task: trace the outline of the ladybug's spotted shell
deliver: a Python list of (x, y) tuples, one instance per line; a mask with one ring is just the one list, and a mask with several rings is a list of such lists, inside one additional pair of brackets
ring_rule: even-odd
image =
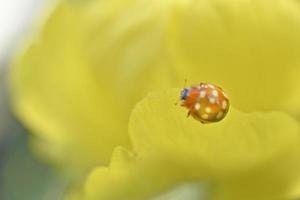
[(229, 101), (224, 92), (221, 88), (213, 84), (206, 84), (202, 83), (197, 85), (194, 85), (188, 88), (184, 88), (181, 93), (182, 106), (186, 107), (189, 111), (187, 116), (192, 115), (196, 119), (203, 123), (217, 122), (223, 119), (226, 115), (228, 111), (229, 107)]

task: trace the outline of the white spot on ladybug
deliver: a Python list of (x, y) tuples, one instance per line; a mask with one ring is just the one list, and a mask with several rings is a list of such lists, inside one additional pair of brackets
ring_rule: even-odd
[(213, 110), (209, 107), (206, 107), (205, 109), (206, 113), (211, 113), (212, 111)]
[(214, 89), (215, 87), (215, 86), (211, 84), (207, 84), (208, 87)]
[(216, 103), (216, 98), (212, 97), (210, 97), (208, 98), (210, 103), (212, 104)]
[(224, 114), (223, 112), (219, 112), (216, 117), (218, 119), (222, 118)]
[(224, 101), (223, 99), (222, 104), (222, 109), (226, 110), (224, 109), (226, 109), (228, 105), (225, 99)]
[(200, 98), (204, 98), (206, 95), (206, 91), (202, 90), (201, 92), (200, 90)]
[(200, 103), (196, 103), (195, 105), (195, 109), (198, 110), (200, 110), (201, 106)]
[(208, 119), (209, 115), (207, 114), (203, 114), (202, 113), (201, 118), (206, 119)]
[(213, 90), (212, 93), (212, 94), (214, 97), (218, 97), (218, 91), (217, 90)]

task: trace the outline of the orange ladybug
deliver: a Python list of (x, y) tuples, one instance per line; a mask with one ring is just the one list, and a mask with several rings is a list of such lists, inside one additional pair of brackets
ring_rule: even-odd
[(202, 123), (206, 123), (217, 122), (223, 119), (226, 115), (228, 111), (229, 107), (229, 101), (226, 95), (223, 90), (219, 87), (213, 84), (207, 83), (199, 83), (201, 84), (190, 86), (192, 87), (184, 88), (181, 92), (180, 99), (182, 103), (180, 105), (186, 107), (189, 111), (187, 116), (191, 116)]

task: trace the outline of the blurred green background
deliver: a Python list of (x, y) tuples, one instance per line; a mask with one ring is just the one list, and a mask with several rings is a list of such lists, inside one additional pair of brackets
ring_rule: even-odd
[(20, 40), (28, 34), (34, 21), (38, 20), (39, 16), (45, 14), (43, 8), (50, 3), (54, 5), (53, 1), (37, 0), (1, 0), (0, 3), (0, 87), (0, 200), (57, 200), (62, 199), (64, 190), (67, 182), (58, 173), (53, 171), (49, 166), (36, 160), (29, 150), (28, 143), (28, 137), (27, 130), (15, 119), (10, 110), (7, 87), (6, 81), (6, 77), (12, 53)]
[(9, 103), (7, 95), (5, 80), (6, 70), (1, 70), (0, 81), (0, 138), (0, 200), (45, 200), (62, 199), (63, 193), (66, 183), (60, 175), (55, 172), (48, 166), (35, 159), (33, 155), (32, 155), (28, 146), (28, 135), (26, 129), (24, 129), (12, 115), (9, 109)]

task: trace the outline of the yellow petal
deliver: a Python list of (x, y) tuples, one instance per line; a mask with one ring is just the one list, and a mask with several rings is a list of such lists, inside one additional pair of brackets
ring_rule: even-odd
[(213, 193), (212, 195), (214, 200), (241, 200), (239, 199), (248, 200), (266, 200), (275, 199), (288, 200), (295, 199), (300, 197), (300, 193), (295, 191), (294, 188), (298, 186), (300, 176), (299, 171), (300, 164), (299, 159), (299, 150), (297, 151), (291, 152), (280, 158), (271, 162), (266, 163), (255, 170), (233, 177), (227, 177), (221, 178), (215, 182)]
[[(131, 153), (121, 148), (117, 148), (112, 159), (110, 167), (102, 167), (94, 170), (87, 179), (85, 194), (87, 199), (117, 200), (121, 199), (140, 200), (155, 196), (181, 183), (192, 181), (208, 181), (212, 183), (213, 189), (212, 197), (218, 200), (232, 200), (245, 199), (249, 196), (253, 199), (270, 199), (274, 197), (284, 197), (299, 177), (298, 169), (300, 165), (299, 158), (299, 127), (297, 121), (288, 115), (281, 112), (259, 112), (247, 114), (231, 108), (227, 116), (223, 121), (212, 124), (202, 124), (192, 118), (186, 118), (186, 109), (174, 105), (180, 90), (176, 89), (164, 92), (151, 93), (137, 105), (131, 115), (129, 129), (132, 139), (135, 153)], [(267, 185), (264, 190), (263, 185)]]
[(178, 183), (182, 176), (180, 169), (173, 165), (175, 163), (159, 162), (152, 158), (145, 158), (137, 156), (129, 152), (125, 148), (117, 147), (112, 158), (110, 167), (100, 167), (96, 169), (90, 174), (85, 187), (85, 199), (90, 200), (139, 200), (146, 199), (154, 194), (166, 191), (168, 189)]
[(200, 0), (198, 1), (191, 1), (183, 6), (177, 6), (172, 15), (169, 29), (168, 46), (169, 53), (178, 71), (192, 83), (207, 82), (215, 83), (225, 88), (235, 106), (240, 109), (247, 111), (282, 109), (295, 113), (300, 113), (300, 90), (299, 83), (300, 67), (299, 63), (300, 45), (300, 17), (299, 2), (292, 0)]
[[(62, 2), (50, 17), (41, 33), (31, 41), (28, 49), (16, 58), (11, 75), (13, 106), (19, 118), (35, 133), (33, 145), (36, 150), (46, 161), (49, 157), (61, 166), (77, 171), (87, 170), (96, 165), (107, 164), (115, 146), (120, 145), (130, 148), (130, 141), (126, 131), (130, 112), (136, 102), (140, 99), (151, 89), (169, 87), (174, 77), (167, 65), (162, 52), (162, 43), (158, 42), (162, 40), (163, 30), (159, 21), (150, 11), (129, 12), (120, 20), (119, 15), (125, 10), (134, 9), (128, 0), (120, 5), (118, 1), (105, 2), (101, 1), (91, 1), (78, 5), (74, 3)], [(135, 30), (140, 27), (144, 27), (140, 31), (141, 39), (136, 38)], [(155, 33), (148, 32), (153, 28), (155, 29)], [(107, 23), (107, 19), (113, 21)]]
[(274, 159), (283, 155), (288, 152), (299, 144), (299, 130), (298, 123), (288, 115), (281, 112), (272, 112), (264, 113), (258, 112), (247, 114), (239, 111), (232, 107), (223, 121), (215, 123), (204, 125), (192, 118), (186, 118), (187, 109), (174, 105), (180, 91), (175, 89), (161, 93), (153, 93), (139, 103), (135, 108), (131, 116), (129, 128), (134, 147), (134, 150), (142, 154), (155, 154), (172, 159), (177, 159), (184, 163), (192, 163), (196, 167), (199, 165), (206, 166), (219, 172), (228, 171), (236, 172), (236, 170), (247, 169), (254, 167), (264, 162)]

